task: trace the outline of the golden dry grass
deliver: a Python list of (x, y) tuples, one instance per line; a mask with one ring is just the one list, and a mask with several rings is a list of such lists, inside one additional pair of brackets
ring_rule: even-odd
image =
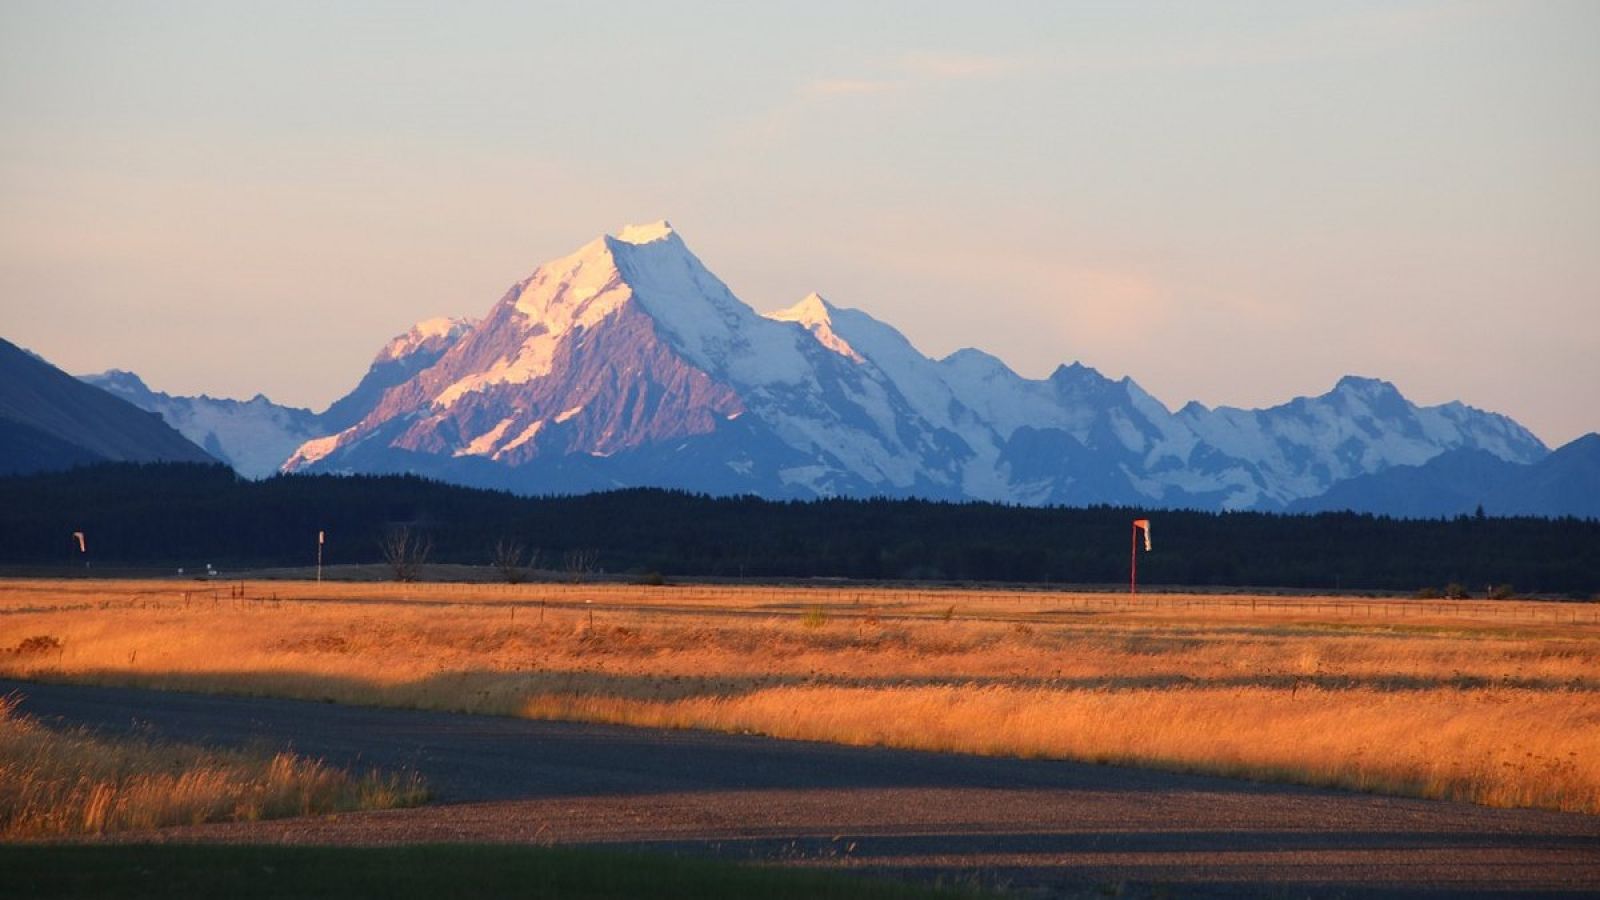
[(108, 739), (80, 729), (56, 730), (16, 711), (15, 700), (0, 698), (0, 839), (39, 838), (86, 835), (175, 824), (265, 819), (349, 809), (388, 808), (419, 802), (424, 794), (415, 778), (371, 774), (358, 778), (344, 771), (294, 754), (224, 751), (138, 738)]
[(1600, 610), (1585, 606), (1525, 603), (1431, 603), (1323, 598), (1150, 596), (1137, 598), (1034, 592), (897, 591), (836, 588), (639, 587), (612, 585), (425, 585), (266, 583), (245, 586), (242, 600), (227, 583), (0, 582), (0, 649), (49, 635), (61, 646), (0, 655), (0, 675), (260, 694), (474, 712), (728, 730), (849, 743), (1115, 762), (1512, 806), (1600, 812)]

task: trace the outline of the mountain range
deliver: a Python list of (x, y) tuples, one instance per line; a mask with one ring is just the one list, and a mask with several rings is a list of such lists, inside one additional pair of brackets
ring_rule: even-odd
[[(1386, 381), (1346, 376), (1326, 394), (1255, 410), (1189, 404), (1173, 412), (1128, 378), (1113, 380), (1081, 364), (1063, 365), (1045, 379), (1025, 379), (989, 353), (967, 348), (940, 359), (925, 356), (891, 325), (813, 294), (786, 309), (762, 315), (733, 295), (664, 220), (602, 236), (516, 282), (479, 320), (431, 319), (385, 345), (356, 389), (319, 414), (255, 400), (174, 397), (151, 390), (130, 373), (111, 371), (85, 379), (162, 416), (188, 438), (252, 478), (276, 471), (354, 473), (415, 472), (442, 480), (531, 494), (584, 492), (643, 485), (776, 498), (903, 496), (1035, 505), (1104, 503), (1223, 510), (1317, 509), (1317, 499), (1370, 505), (1387, 491), (1383, 476), (1438, 462), (1443, 479), (1474, 495), (1477, 469), (1449, 469), (1449, 460), (1468, 453), (1520, 472), (1556, 455), (1526, 429), (1504, 416), (1456, 403), (1417, 407)], [(1542, 514), (1566, 513), (1558, 490)]]

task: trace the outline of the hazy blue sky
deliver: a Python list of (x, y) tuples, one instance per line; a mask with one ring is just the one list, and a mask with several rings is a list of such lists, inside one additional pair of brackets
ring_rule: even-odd
[(1553, 445), (1600, 426), (1600, 2), (1330, 3), (748, 3), (29, 3), (0, 4), (0, 333), (74, 372), (131, 368), (160, 390), (271, 398), (319, 408), (352, 387), (384, 340), (425, 316), (482, 314), (513, 281), (607, 229), (667, 216), (701, 258), (757, 310), (786, 306), (812, 290), (893, 323), (931, 355), (978, 345), (1034, 377), (1072, 359), (1136, 380), (1166, 403), (1260, 405), (1327, 390), (1345, 372), (1388, 378), (1419, 403), (1456, 399), (1513, 415)]

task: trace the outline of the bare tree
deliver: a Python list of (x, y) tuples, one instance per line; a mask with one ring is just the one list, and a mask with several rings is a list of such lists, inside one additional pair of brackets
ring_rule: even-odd
[(573, 583), (581, 583), (585, 577), (594, 572), (598, 558), (599, 550), (592, 548), (568, 550), (564, 558), (564, 569)]
[(413, 531), (409, 525), (397, 525), (389, 528), (379, 542), (380, 548), (386, 563), (392, 568), (396, 580), (403, 582), (416, 581), (421, 569), (431, 553), (432, 537)]
[(501, 538), (496, 543), (493, 555), (493, 564), (508, 583), (515, 584), (526, 580), (537, 566), (541, 555), (539, 548), (527, 550), (522, 542), (514, 538)]

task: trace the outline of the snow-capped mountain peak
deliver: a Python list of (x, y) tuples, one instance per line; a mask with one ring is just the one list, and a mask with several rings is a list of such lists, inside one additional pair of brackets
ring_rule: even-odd
[(127, 395), (149, 394), (153, 393), (141, 377), (130, 371), (113, 368), (97, 374), (78, 376), (82, 380), (118, 394)]
[(793, 306), (768, 313), (766, 317), (775, 321), (796, 323), (804, 327), (824, 346), (836, 353), (857, 362), (864, 361), (863, 357), (843, 338), (838, 335), (833, 326), (833, 315), (837, 310), (819, 294), (813, 291)]
[(695, 256), (665, 221), (653, 225), (625, 227), (620, 233), (632, 239), (607, 237), (606, 242), (621, 277), (644, 312), (654, 320), (671, 344), (701, 369), (722, 374), (743, 385), (794, 384), (806, 379), (810, 365), (789, 329), (775, 327), (742, 301)]
[(1360, 393), (1371, 395), (1380, 394), (1397, 394), (1398, 390), (1392, 383), (1378, 378), (1350, 374), (1346, 374), (1339, 379), (1334, 387), (1334, 391)]
[(617, 235), (603, 235), (568, 255), (542, 266), (515, 287), (477, 329), (481, 333), (465, 345), (461, 378), (438, 385), (431, 399), (435, 408), (448, 408), (466, 396), (499, 385), (526, 384), (554, 373), (559, 355), (585, 334), (630, 309), (645, 314), (663, 338), (698, 368), (722, 374), (741, 384), (797, 383), (809, 369), (793, 335), (761, 326), (768, 325), (704, 267), (665, 220), (650, 224), (624, 226)]
[(632, 300), (676, 338), (688, 352), (704, 352), (707, 344), (731, 341), (731, 333), (754, 313), (734, 297), (724, 284), (703, 266), (665, 219), (654, 223), (623, 226), (616, 235), (603, 235), (569, 255), (540, 267), (514, 290), (513, 307), (527, 319), (526, 331), (543, 339), (524, 347), (523, 362), (508, 365), (515, 374), (534, 377), (548, 373), (548, 347), (576, 329), (591, 328)]
[(618, 241), (636, 245), (645, 244), (667, 239), (675, 236), (675, 232), (670, 223), (664, 218), (651, 223), (626, 225), (620, 229), (615, 237)]
[(418, 322), (407, 331), (391, 340), (377, 355), (376, 362), (404, 359), (420, 351), (452, 342), (474, 326), (474, 320), (466, 317), (435, 317)]
[(991, 375), (1003, 372), (1015, 374), (1004, 362), (997, 357), (980, 349), (968, 347), (956, 350), (939, 360), (940, 365), (967, 372)]
[(820, 293), (813, 291), (792, 306), (769, 313), (767, 317), (785, 321), (792, 321), (807, 325), (829, 322), (836, 308), (823, 297)]

